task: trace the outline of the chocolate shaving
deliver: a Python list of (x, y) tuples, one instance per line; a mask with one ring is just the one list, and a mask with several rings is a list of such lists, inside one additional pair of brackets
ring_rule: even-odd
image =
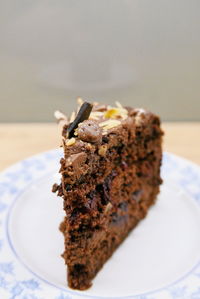
[(70, 123), (67, 129), (67, 138), (70, 138), (74, 136), (75, 129), (77, 128), (79, 123), (83, 122), (83, 121), (88, 119), (90, 114), (92, 110), (93, 105), (91, 103), (85, 102), (84, 102), (80, 108), (80, 109), (75, 119), (72, 123)]

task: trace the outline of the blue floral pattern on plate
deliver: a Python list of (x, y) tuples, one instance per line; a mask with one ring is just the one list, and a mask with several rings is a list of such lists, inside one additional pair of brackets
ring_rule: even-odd
[[(54, 150), (37, 155), (22, 161), (12, 166), (0, 174), (0, 299), (69, 299), (92, 298), (86, 295), (57, 288), (41, 280), (22, 265), (15, 255), (9, 245), (5, 228), (7, 218), (11, 205), (22, 191), (30, 184), (34, 181), (39, 179), (52, 170), (58, 164), (61, 154), (61, 150)], [(168, 153), (164, 153), (162, 171), (163, 179), (167, 173), (172, 179), (198, 203), (200, 204), (200, 167), (184, 159)], [(169, 286), (150, 293), (142, 294), (137, 296), (121, 297), (119, 298), (148, 299), (200, 299), (200, 263), (184, 277)], [(94, 298), (101, 298), (99, 297), (91, 297)]]

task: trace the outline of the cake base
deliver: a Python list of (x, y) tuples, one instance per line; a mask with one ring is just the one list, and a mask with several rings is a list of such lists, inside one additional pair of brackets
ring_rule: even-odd
[[(69, 287), (73, 289), (85, 290), (91, 287), (92, 283), (91, 282), (92, 280), (103, 266), (105, 263), (112, 255), (115, 251), (126, 238), (132, 230), (138, 223), (141, 220), (146, 216), (148, 208), (154, 204), (155, 200), (158, 190), (156, 190), (147, 201), (137, 205), (134, 209), (130, 207), (127, 207), (128, 213), (126, 216), (122, 216), (122, 213), (116, 214), (113, 216), (109, 226), (106, 233), (95, 237), (93, 237), (93, 244), (90, 244), (90, 249), (93, 262), (91, 264), (91, 258), (86, 257), (81, 259), (81, 264), (72, 264), (72, 266), (68, 265), (67, 275), (68, 283)], [(65, 235), (66, 227), (66, 219), (61, 223), (60, 228), (61, 232)], [(84, 256), (85, 248), (80, 251), (81, 256)], [(65, 254), (62, 254), (63, 258), (65, 259)]]

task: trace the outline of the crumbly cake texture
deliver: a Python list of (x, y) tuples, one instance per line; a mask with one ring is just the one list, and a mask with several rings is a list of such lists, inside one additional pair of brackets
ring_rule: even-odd
[(60, 172), (62, 176), (60, 185), (54, 184), (53, 191), (63, 198), (66, 216), (60, 227), (65, 239), (65, 249), (63, 255), (67, 268), (68, 285), (72, 288), (82, 290), (89, 288), (92, 280), (100, 269), (139, 221), (145, 217), (149, 208), (155, 201), (162, 181), (160, 177), (160, 168), (162, 156), (161, 146), (163, 133), (160, 127), (160, 121), (159, 117), (142, 109), (136, 109), (128, 107), (123, 107), (117, 102), (115, 107), (95, 103), (87, 120), (82, 121), (72, 126), (75, 128), (69, 132), (70, 125), (74, 120), (76, 115), (73, 113), (69, 122), (64, 115), (57, 112), (58, 119), (64, 121), (63, 132), (63, 141), (64, 157), (60, 160), (61, 165)]

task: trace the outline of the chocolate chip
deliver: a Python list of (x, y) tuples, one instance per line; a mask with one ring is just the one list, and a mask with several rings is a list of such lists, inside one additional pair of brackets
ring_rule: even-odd
[(137, 202), (139, 202), (143, 193), (143, 190), (135, 190), (132, 194), (132, 199), (136, 201)]
[(79, 125), (77, 130), (78, 138), (82, 140), (82, 141), (94, 143), (101, 142), (102, 138), (102, 130), (99, 126), (99, 125), (96, 121), (92, 120), (86, 120)]
[(77, 128), (79, 123), (83, 122), (83, 121), (88, 119), (90, 114), (92, 110), (93, 105), (87, 102), (84, 102), (80, 108), (80, 109), (75, 119), (72, 123), (70, 123), (68, 128), (67, 129), (67, 138), (70, 138), (74, 136), (75, 129)]
[(84, 163), (86, 162), (87, 156), (85, 152), (79, 152), (81, 153), (73, 154), (68, 158), (67, 164), (71, 165), (72, 166), (74, 171), (76, 175), (77, 176), (79, 177), (82, 172), (83, 174), (84, 169), (81, 168), (84, 168)]
[(65, 187), (66, 191), (70, 191), (72, 188), (73, 187), (69, 184), (65, 184), (67, 185)]

